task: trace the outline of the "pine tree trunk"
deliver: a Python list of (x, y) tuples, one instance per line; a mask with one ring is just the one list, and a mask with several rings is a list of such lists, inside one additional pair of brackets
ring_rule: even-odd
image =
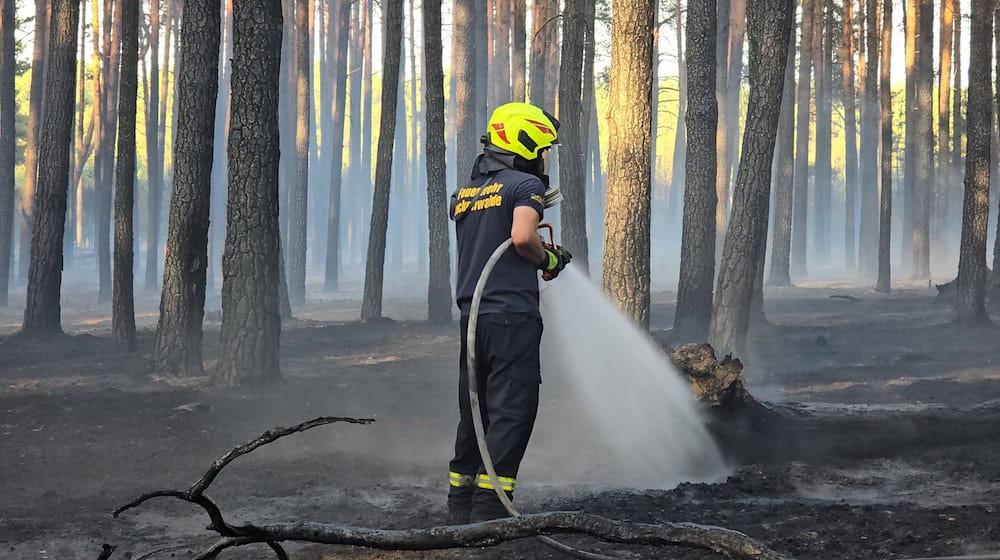
[(448, 228), (445, 156), (444, 83), (441, 30), (441, 0), (425, 0), (423, 6), (424, 78), (426, 86), (425, 107), (426, 122), (425, 147), (426, 153), (429, 242), (428, 320), (434, 323), (447, 323), (452, 321), (451, 300), (449, 239)]
[(650, 289), (650, 171), (651, 108), (648, 95), (636, 95), (635, 92), (649, 92), (652, 86), (652, 69), (653, 35), (656, 0), (613, 0), (614, 17), (611, 31), (610, 104), (608, 110), (609, 121), (608, 182), (605, 213), (605, 244), (602, 286), (604, 291), (617, 306), (636, 323), (645, 329), (649, 323)]
[(687, 103), (687, 77), (686, 66), (684, 62), (682, 5), (681, 0), (675, 0), (674, 10), (675, 26), (675, 44), (677, 48), (678, 82), (678, 112), (675, 130), (674, 149), (672, 157), (670, 190), (668, 195), (666, 219), (671, 226), (669, 238), (673, 238), (679, 231), (672, 224), (679, 224), (682, 212), (679, 208), (684, 188), (686, 144), (686, 136), (685, 132)]
[(901, 254), (901, 272), (908, 273), (913, 271), (913, 242), (915, 234), (915, 172), (916, 120), (916, 100), (914, 87), (917, 71), (916, 55), (920, 0), (907, 1), (904, 21), (905, 37), (905, 70), (906, 76), (905, 107), (904, 167)]
[[(792, 224), (794, 178), (795, 120), (796, 83), (795, 78), (795, 57), (793, 49), (795, 42), (795, 30), (793, 25), (790, 31), (789, 45), (783, 89), (781, 113), (779, 119), (774, 170), (774, 215), (772, 229), (771, 265), (766, 282), (768, 286), (785, 286), (789, 284), (788, 265), (787, 257), (789, 252), (790, 235)], [(776, 258), (779, 253), (785, 256), (783, 262)]]
[[(966, 161), (965, 190), (958, 276), (958, 294), (955, 313), (957, 322), (964, 325), (982, 325), (990, 322), (985, 307), (986, 248), (989, 188), (991, 170), (990, 151), (993, 105), (991, 77), (992, 48), (972, 48), (970, 52), (968, 104), (967, 114), (968, 138)], [(973, 0), (971, 14), (971, 45), (989, 45), (993, 31), (993, 2), (989, 0)]]
[(719, 17), (728, 17), (728, 24), (723, 28), (729, 31), (719, 37), (720, 45), (728, 44), (727, 53), (720, 72), (724, 74), (724, 80), (717, 85), (720, 96), (719, 131), (717, 161), (718, 159), (717, 194), (719, 203), (717, 207), (716, 218), (719, 237), (716, 241), (721, 242), (725, 233), (732, 204), (732, 175), (730, 171), (738, 157), (736, 153), (740, 128), (739, 124), (740, 110), (739, 103), (743, 72), (743, 52), (746, 33), (746, 0), (724, 0), (729, 5), (728, 14), (719, 13)]
[(856, 111), (856, 93), (854, 69), (854, 18), (853, 14), (854, 0), (845, 0), (843, 7), (843, 29), (840, 54), (842, 65), (842, 81), (843, 103), (845, 114), (844, 125), (845, 137), (845, 228), (845, 267), (850, 271), (856, 270), (857, 266), (856, 222), (858, 186), (858, 161)]
[(383, 76), (380, 123), (376, 169), (375, 191), (373, 205), (361, 316), (362, 321), (372, 321), (382, 316), (382, 297), (384, 274), (385, 253), (394, 142), (402, 38), (403, 0), (383, 0), (385, 39), (383, 43)]
[(232, 72), (231, 115), (229, 138), (229, 174), (226, 247), (223, 257), (222, 317), (222, 357), (214, 378), (225, 383), (262, 383), (280, 377), (278, 358), (281, 323), (279, 304), (279, 284), (280, 252), (278, 210), (278, 89), (282, 26), (280, 0), (248, 0), (234, 4), (233, 21), (234, 51)]
[[(475, 50), (478, 46), (476, 41), (456, 40), (453, 44), (453, 55), (452, 71), (455, 75), (456, 85), (453, 94), (456, 100), (456, 111), (455, 126), (457, 137), (457, 146), (456, 169), (458, 186), (463, 186), (469, 179), (470, 170), (477, 155), (479, 131), (476, 127), (475, 102), (475, 82), (474, 78)], [(455, 0), (453, 11), (453, 35), (460, 37), (468, 37), (473, 31), (473, 13), (474, 7), (471, 0)]]
[(732, 215), (725, 242), (720, 268), (711, 328), (711, 341), (719, 355), (735, 354), (744, 357), (752, 296), (761, 254), (765, 250), (768, 225), (769, 196), (772, 167), (790, 39), (789, 34), (794, 10), (792, 0), (756, 0), (747, 12), (750, 42), (750, 97), (748, 105), (744, 146), (735, 188)]
[(222, 36), (220, 40), (219, 85), (215, 117), (215, 126), (209, 230), (208, 269), (206, 277), (206, 290), (218, 294), (216, 278), (221, 278), (221, 265), (227, 216), (228, 162), (228, 139), (231, 108), (231, 82), (233, 43), (232, 16), (232, 0), (226, 0), (221, 17), (222, 25)]
[(881, 168), (878, 259), (878, 275), (874, 290), (881, 293), (890, 293), (892, 284), (891, 265), (892, 194), (892, 164), (893, 128), (891, 78), (892, 42), (892, 0), (883, 0), (883, 18), (881, 48), (880, 99), (881, 125), (880, 163)]
[(294, 49), (296, 60), (296, 95), (297, 101), (295, 147), (295, 181), (290, 187), (289, 205), (288, 272), (289, 300), (293, 306), (303, 306), (305, 301), (309, 159), (311, 128), (310, 111), (312, 104), (310, 82), (311, 71), (310, 42), (312, 35), (309, 25), (309, 0), (296, 0), (295, 17), (296, 35)]
[[(551, 57), (552, 53), (549, 43), (554, 41), (558, 33), (558, 20), (553, 20), (559, 13), (558, 0), (533, 0), (532, 7), (532, 19), (530, 73), (528, 85), (529, 91), (528, 100), (533, 104), (551, 111), (554, 106), (554, 81), (556, 77), (549, 73), (552, 67)], [(459, 172), (464, 173), (461, 166)]]
[[(133, 234), (133, 215), (136, 160), (136, 122), (138, 51), (139, 0), (121, 0), (121, 78), (117, 111), (119, 120), (114, 205), (114, 271), (112, 317), (112, 330), (116, 345), (119, 349), (129, 352), (135, 351), (135, 318), (133, 272), (134, 265)], [(154, 71), (152, 82), (156, 82)], [(157, 107), (154, 103), (152, 113)]]
[[(935, 206), (934, 221), (932, 229), (932, 238), (939, 248), (949, 240), (947, 222), (950, 206), (949, 195), (951, 179), (951, 164), (950, 155), (951, 125), (950, 121), (951, 99), (952, 45), (954, 33), (954, 11), (952, 3), (946, 0), (940, 6), (940, 43), (938, 97), (937, 111), (938, 115), (938, 156), (935, 174)], [(948, 245), (941, 248), (945, 249)]]
[(192, 377), (202, 374), (202, 328), (205, 304), (212, 167), (218, 83), (221, 16), (219, 3), (206, 3), (195, 0), (185, 0), (182, 34), (185, 39), (181, 44), (180, 72), (177, 76), (179, 97), (173, 102), (178, 112), (178, 128), (177, 141), (174, 145), (174, 173), (159, 320), (153, 359), (156, 370), (162, 374)]
[(685, 123), (687, 137), (682, 239), (677, 304), (672, 337), (673, 342), (703, 341), (707, 338), (711, 317), (715, 262), (716, 234), (716, 175), (717, 169), (716, 138), (718, 111), (716, 92), (716, 37), (717, 15), (715, 2), (697, 2), (689, 4), (686, 24), (685, 63), (688, 80), (687, 108)]
[(880, 131), (878, 101), (878, 52), (880, 4), (878, 0), (866, 0), (866, 59), (867, 65), (864, 77), (865, 82), (863, 94), (860, 162), (861, 180), (861, 201), (859, 243), (859, 271), (862, 281), (869, 282), (877, 275), (878, 259), (878, 182), (879, 178), (877, 150)]
[(94, 175), (100, 178), (100, 184), (94, 186), (98, 193), (97, 228), (99, 287), (98, 303), (111, 303), (112, 298), (111, 253), (111, 228), (112, 196), (114, 176), (114, 150), (118, 124), (116, 109), (118, 102), (120, 44), (121, 0), (104, 0), (103, 24), (104, 44), (103, 51), (101, 109), (102, 124), (95, 165), (100, 165), (100, 171)]
[(814, 253), (818, 263), (825, 263), (829, 261), (830, 247), (830, 218), (832, 211), (832, 94), (832, 5), (830, 0), (816, 0), (816, 18), (814, 30), (814, 48), (818, 43), (819, 47), (813, 51), (816, 68), (816, 107), (815, 182), (814, 223), (815, 239)]
[[(94, 126), (93, 112), (89, 122), (85, 128), (83, 119), (86, 109), (86, 103), (78, 101), (77, 148), (77, 155), (75, 159), (75, 165), (71, 179), (70, 186), (73, 198), (73, 248), (80, 248), (83, 244), (83, 228), (84, 218), (82, 177), (83, 173), (83, 167), (91, 152)], [(81, 5), (79, 68), (86, 68), (86, 14), (87, 2), (83, 1)], [(79, 84), (77, 100), (86, 100), (86, 72), (80, 71), (78, 80)]]
[(526, 76), (527, 63), (526, 56), (526, 0), (507, 0), (512, 10), (512, 37), (511, 62), (512, 84), (512, 101), (519, 102), (524, 102), (527, 91)]
[[(820, 0), (804, 0), (802, 7), (802, 18), (800, 42), (800, 57), (796, 100), (798, 105), (797, 114), (793, 201), (793, 217), (792, 222), (790, 272), (797, 276), (805, 276), (807, 269), (807, 255), (809, 188), (809, 160), (810, 118), (812, 47), (812, 39), (814, 22), (815, 2)], [(772, 274), (771, 279), (772, 285), (786, 285), (791, 283), (790, 278), (785, 282), (784, 274), (778, 275)], [(784, 255), (777, 253), (772, 258), (779, 261), (779, 270), (784, 273)]]
[(60, 318), (60, 296), (62, 273), (62, 243), (65, 225), (70, 148), (75, 104), (76, 64), (76, 33), (79, 23), (79, 2), (75, 0), (51, 0), (52, 12), (47, 61), (44, 108), (46, 107), (40, 129), (38, 152), (38, 178), (34, 195), (34, 217), (31, 241), (31, 259), (28, 276), (26, 305), (22, 333), (29, 336), (42, 337), (62, 334)]
[[(954, 93), (952, 97), (952, 121), (953, 129), (952, 138), (954, 138), (951, 155), (951, 182), (958, 184), (958, 178), (962, 176), (963, 168), (962, 152), (963, 146), (962, 140), (965, 132), (962, 110), (963, 97), (961, 52), (962, 38), (961, 0), (953, 0), (952, 4), (954, 11), (956, 24), (954, 28), (954, 62), (953, 66), (954, 80)], [(961, 221), (961, 203), (962, 189), (952, 188), (949, 192), (949, 208), (956, 208), (949, 215), (948, 225), (951, 232)]]
[(15, 0), (3, 0), (0, 9), (0, 307), (7, 307), (9, 286), (11, 274), (11, 258), (13, 246), (13, 229), (15, 186), (15, 160), (16, 132), (15, 121), (17, 109), (15, 88), (16, 66), (15, 54), (16, 42), (15, 36), (17, 30), (15, 8)]
[(159, 0), (150, 0), (150, 14), (149, 53), (151, 64), (150, 68), (149, 93), (146, 109), (146, 136), (148, 183), (147, 210), (146, 260), (144, 285), (147, 292), (154, 292), (159, 286), (159, 223), (163, 177), (160, 142), (159, 119), (160, 102), (159, 63), (159, 20), (160, 4)]
[[(474, 68), (475, 80), (475, 99), (476, 129), (485, 132), (488, 118), (487, 111), (487, 104), (489, 81), (489, 74), (493, 65), (489, 52), (489, 42), (488, 40), (476, 46), (475, 55), (476, 64)], [(487, 15), (485, 10), (478, 9), (473, 11), (473, 22), (474, 36), (486, 38), (488, 34), (488, 24)], [(549, 70), (558, 73), (558, 66)], [(556, 25), (553, 33), (558, 33), (558, 25)], [(555, 92), (552, 93), (554, 99)]]
[(559, 180), (564, 198), (561, 208), (562, 241), (584, 270), (589, 270), (586, 212), (586, 184), (584, 170), (584, 147), (587, 130), (581, 128), (580, 120), (572, 117), (582, 112), (582, 80), (584, 43), (586, 39), (587, 23), (584, 11), (584, 0), (567, 0), (562, 16), (563, 34), (559, 86), (560, 114), (571, 117), (562, 119), (559, 137)]
[(328, 220), (326, 250), (324, 292), (336, 292), (339, 288), (339, 281), (341, 238), (341, 224), (344, 216), (342, 198), (343, 158), (343, 146), (347, 84), (348, 47), (350, 34), (350, 9), (351, 3), (347, 0), (330, 0), (329, 8), (332, 36), (329, 41), (334, 84), (332, 94), (333, 117), (331, 122), (330, 183), (328, 199)]
[[(32, 63), (24, 167), (24, 179), (21, 196), (19, 254), (17, 277), (19, 281), (26, 279), (28, 273), (32, 241), (34, 192), (37, 180), (40, 137), (40, 127), (43, 120), (43, 114), (46, 78), (47, 52), (49, 45), (48, 35), (50, 30), (51, 4), (48, 0), (35, 0), (35, 13)], [(93, 32), (97, 36), (96, 26)]]
[(934, 173), (933, 98), (933, 41), (934, 5), (933, 0), (921, 0), (918, 15), (919, 26), (917, 43), (916, 76), (914, 87), (916, 102), (916, 119), (914, 123), (916, 142), (914, 152), (915, 163), (914, 180), (915, 198), (913, 252), (913, 269), (912, 274), (914, 279), (925, 280), (930, 277), (930, 221)]

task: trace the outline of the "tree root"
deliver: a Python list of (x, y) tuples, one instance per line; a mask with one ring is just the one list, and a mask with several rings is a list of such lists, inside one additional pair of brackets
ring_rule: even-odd
[(493, 546), (506, 541), (556, 533), (584, 533), (610, 543), (660, 546), (677, 545), (707, 549), (729, 557), (759, 560), (793, 560), (742, 533), (725, 528), (688, 523), (648, 524), (621, 522), (581, 512), (546, 512), (459, 526), (444, 526), (422, 529), (386, 530), (311, 522), (281, 523), (262, 525), (232, 525), (228, 523), (215, 503), (204, 494), (224, 468), (235, 459), (279, 438), (319, 426), (338, 422), (369, 424), (375, 420), (338, 417), (321, 417), (292, 427), (269, 430), (252, 440), (235, 448), (214, 462), (205, 474), (186, 490), (159, 490), (142, 494), (113, 512), (115, 517), (156, 497), (170, 497), (196, 504), (206, 511), (210, 519), (209, 529), (222, 537), (198, 556), (197, 560), (213, 560), (226, 549), (257, 543), (267, 544), (279, 560), (288, 560), (288, 555), (279, 543), (289, 541), (336, 545), (349, 545), (388, 550), (434, 550), (467, 547)]

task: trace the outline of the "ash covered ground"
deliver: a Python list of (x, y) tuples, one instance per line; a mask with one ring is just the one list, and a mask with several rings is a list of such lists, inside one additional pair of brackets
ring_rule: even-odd
[[(443, 523), (447, 465), (456, 418), (457, 326), (435, 328), (413, 320), (423, 313), (420, 300), (388, 300), (385, 315), (399, 319), (366, 325), (355, 324), (357, 300), (321, 300), (284, 328), (282, 342), (284, 384), (265, 390), (212, 387), (207, 378), (178, 381), (151, 376), (147, 364), (152, 346), (156, 304), (152, 298), (139, 303), (140, 352), (128, 357), (112, 352), (108, 307), (72, 304), (96, 299), (92, 293), (68, 294), (64, 323), (73, 336), (57, 346), (29, 343), (7, 336), (0, 343), (0, 558), (96, 558), (103, 542), (119, 545), (113, 558), (137, 558), (158, 549), (181, 547), (152, 558), (190, 558), (214, 540), (200, 509), (174, 501), (154, 501), (113, 520), (109, 512), (137, 494), (157, 488), (186, 488), (216, 457), (267, 429), (322, 415), (375, 417), (373, 426), (330, 425), (271, 444), (229, 466), (209, 492), (232, 521), (309, 520), (388, 528), (424, 527)], [(745, 378), (753, 395), (811, 415), (844, 420), (814, 434), (815, 443), (783, 453), (781, 441), (767, 444), (780, 452), (736, 465), (724, 480), (653, 490), (623, 488), (612, 479), (599, 486), (575, 483), (586, 468), (571, 451), (588, 445), (584, 434), (565, 423), (545, 422), (566, 405), (557, 382), (543, 382), (540, 423), (522, 471), (517, 501), (524, 511), (578, 510), (636, 522), (689, 521), (737, 529), (799, 559), (894, 559), (1000, 552), (1000, 334), (995, 330), (964, 330), (949, 324), (951, 307), (937, 303), (925, 287), (902, 289), (890, 296), (828, 284), (768, 291), (766, 310), (771, 326), (757, 330)], [(532, 539), (491, 548), (419, 553), (289, 544), (293, 559), (561, 558)], [(662, 332), (672, 321), (673, 293), (655, 294), (652, 327)], [(205, 360), (210, 367), (218, 356), (218, 315), (208, 314)], [(0, 329), (12, 334), (21, 319), (17, 300), (0, 315)], [(248, 547), (223, 553), (228, 558), (272, 558), (265, 548)], [(701, 550), (668, 549), (670, 559), (716, 558)], [(595, 551), (611, 552), (618, 548), (575, 536), (566, 540)], [(654, 548), (628, 547), (641, 558), (665, 557)]]

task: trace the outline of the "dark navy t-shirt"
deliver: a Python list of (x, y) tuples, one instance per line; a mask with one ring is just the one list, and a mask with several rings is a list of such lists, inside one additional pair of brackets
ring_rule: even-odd
[[(525, 205), (536, 210), (541, 218), (544, 213), (544, 183), (536, 176), (510, 168), (505, 168), (478, 177), (456, 192), (452, 207), (452, 218), (456, 224), (458, 267), (456, 299), (463, 316), (468, 316), (475, 288), (484, 266), (496, 248), (511, 236), (514, 208)], [(486, 285), (480, 305), (480, 314), (505, 312), (522, 313), (539, 316), (538, 265), (524, 259), (511, 247), (497, 263)]]

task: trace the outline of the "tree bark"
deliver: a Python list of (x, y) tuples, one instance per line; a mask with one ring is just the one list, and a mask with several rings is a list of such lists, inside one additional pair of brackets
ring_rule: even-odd
[[(667, 203), (666, 221), (672, 225), (680, 222), (678, 208), (682, 193), (685, 170), (686, 136), (685, 132), (687, 103), (687, 74), (684, 62), (682, 5), (681, 0), (675, 0), (674, 8), (675, 40), (677, 51), (678, 81), (678, 111), (675, 130), (671, 169), (671, 178)], [(676, 229), (670, 229), (670, 237), (674, 236)]]
[(329, 10), (332, 33), (329, 44), (334, 83), (332, 94), (333, 106), (333, 117), (331, 122), (330, 183), (328, 201), (328, 218), (324, 291), (333, 292), (339, 290), (339, 281), (342, 209), (343, 146), (347, 84), (348, 45), (350, 34), (350, 2), (346, 0), (329, 0)]
[[(796, 92), (795, 71), (795, 55), (793, 50), (795, 29), (794, 24), (790, 30), (789, 51), (786, 61), (786, 71), (783, 88), (781, 113), (779, 118), (773, 174), (774, 193), (773, 197), (774, 213), (772, 232), (771, 265), (766, 283), (770, 286), (782, 286), (788, 283), (788, 255), (793, 208), (795, 131), (795, 100)], [(782, 266), (774, 256), (780, 252), (787, 256)], [(760, 304), (763, 309), (762, 294)], [(779, 247), (779, 243), (785, 244)]]
[(761, 253), (765, 250), (766, 242), (772, 166), (783, 92), (793, 13), (792, 0), (756, 0), (747, 12), (750, 43), (750, 94), (742, 153), (734, 194), (734, 205), (723, 251), (711, 327), (711, 338), (716, 349), (722, 355), (732, 354), (745, 355), (751, 303)]
[[(35, 0), (35, 13), (32, 64), (29, 99), (29, 109), (26, 138), (24, 169), (25, 169), (21, 197), (19, 252), (19, 264), (17, 274), (19, 281), (27, 278), (32, 243), (34, 191), (36, 187), (41, 132), (40, 127), (43, 120), (45, 76), (49, 43), (51, 3), (47, 0)], [(97, 31), (96, 26), (93, 32), (96, 37)]]
[[(985, 307), (986, 246), (989, 205), (989, 187), (991, 171), (990, 149), (993, 108), (991, 74), (992, 48), (971, 48), (970, 53), (967, 112), (968, 141), (965, 170), (965, 190), (958, 276), (958, 294), (955, 312), (955, 318), (959, 324), (972, 326), (988, 324), (990, 320)], [(970, 45), (987, 45), (992, 38), (994, 19), (993, 1), (989, 0), (972, 0)]]
[(815, 182), (814, 223), (815, 241), (814, 252), (817, 262), (828, 262), (830, 251), (830, 217), (832, 213), (832, 138), (833, 134), (832, 121), (832, 15), (832, 4), (830, 0), (816, 0), (816, 18), (814, 30), (814, 57), (816, 69), (816, 109)]
[[(951, 155), (951, 178), (953, 183), (957, 183), (963, 171), (962, 151), (963, 145), (962, 139), (965, 134), (965, 129), (962, 112), (963, 90), (962, 82), (961, 41), (962, 33), (961, 0), (953, 0), (952, 4), (955, 16), (954, 34), (954, 62), (953, 66), (954, 78), (954, 94), (952, 98), (952, 116), (953, 132), (952, 136), (954, 140)], [(963, 189), (953, 188), (949, 192), (949, 199), (955, 204), (949, 203), (949, 209), (953, 206), (957, 209), (949, 214), (949, 229), (961, 221), (961, 217), (956, 215), (961, 208), (958, 200), (962, 194)]]
[[(480, 131), (476, 127), (475, 104), (475, 83), (474, 76), (475, 50), (478, 46), (478, 42), (459, 39), (452, 43), (452, 71), (455, 75), (456, 83), (454, 94), (456, 101), (456, 111), (455, 126), (457, 133), (457, 151), (456, 164), (457, 188), (463, 186), (469, 179), (471, 169), (477, 154), (478, 140)], [(471, 0), (455, 0), (453, 11), (453, 37), (469, 37), (473, 32), (473, 14), (474, 6)], [(532, 96), (531, 100), (534, 104), (536, 99)]]
[(519, 102), (524, 102), (527, 88), (526, 81), (526, 71), (527, 67), (526, 52), (526, 0), (507, 0), (512, 9), (512, 46), (511, 53), (512, 101)]
[(861, 177), (861, 219), (859, 237), (859, 273), (862, 280), (868, 283), (877, 274), (878, 260), (878, 237), (877, 233), (878, 213), (878, 142), (879, 136), (878, 81), (879, 0), (866, 0), (866, 67), (864, 78), (860, 161)]
[(933, 39), (934, 7), (933, 0), (921, 0), (918, 12), (918, 31), (914, 91), (916, 102), (916, 110), (914, 126), (915, 141), (914, 156), (915, 160), (914, 179), (915, 198), (913, 250), (913, 266), (912, 275), (914, 279), (925, 280), (930, 277), (930, 228), (931, 200), (934, 166), (933, 105)]
[(134, 352), (136, 338), (133, 275), (134, 261), (133, 238), (133, 216), (136, 158), (136, 122), (138, 51), (139, 0), (122, 0), (121, 15), (121, 78), (117, 109), (119, 119), (114, 209), (114, 271), (112, 317), (112, 330), (116, 345), (121, 351)]
[(653, 36), (656, 0), (613, 0), (613, 17), (611, 34), (610, 103), (608, 110), (609, 121), (608, 182), (605, 212), (605, 248), (602, 286), (615, 304), (636, 323), (645, 329), (649, 323), (650, 289), (650, 171), (651, 108), (649, 95), (636, 95), (636, 92), (649, 92), (652, 86), (652, 66)]
[(840, 55), (842, 66), (842, 81), (843, 103), (845, 114), (844, 124), (845, 130), (845, 230), (845, 267), (850, 271), (856, 270), (857, 264), (856, 222), (858, 186), (858, 165), (856, 107), (856, 93), (854, 69), (855, 50), (854, 45), (854, 20), (853, 11), (855, 0), (845, 0), (843, 7), (843, 28)]
[(402, 37), (403, 0), (383, 0), (385, 38), (383, 45), (383, 77), (375, 188), (365, 278), (361, 315), (361, 321), (371, 321), (381, 317), (387, 227), (395, 129)]
[(881, 48), (880, 99), (881, 124), (880, 163), (881, 168), (878, 261), (878, 275), (874, 290), (881, 293), (890, 293), (892, 284), (891, 267), (892, 186), (892, 167), (893, 125), (891, 79), (892, 41), (892, 0), (884, 0)]
[(249, 0), (234, 4), (233, 21), (234, 48), (229, 139), (229, 174), (226, 245), (223, 260), (222, 312), (222, 358), (214, 378), (225, 383), (260, 383), (280, 378), (278, 359), (281, 322), (279, 304), (279, 284), (280, 250), (278, 212), (278, 89), (282, 26), (281, 0)]
[(932, 232), (933, 238), (939, 245), (948, 239), (947, 217), (950, 211), (949, 197), (951, 178), (951, 161), (950, 157), (951, 125), (950, 121), (952, 56), (955, 8), (949, 0), (944, 0), (940, 8), (940, 44), (938, 94), (938, 156), (935, 174), (935, 211)]
[(290, 187), (289, 199), (288, 274), (289, 298), (292, 306), (304, 306), (305, 300), (309, 159), (311, 128), (310, 110), (312, 105), (310, 80), (312, 61), (310, 57), (310, 41), (312, 34), (309, 25), (309, 0), (295, 0), (295, 23), (296, 33), (294, 46), (296, 61), (296, 96), (297, 100), (295, 146), (295, 181)]
[(15, 164), (16, 130), (15, 122), (17, 110), (15, 86), (16, 68), (16, 13), (14, 0), (3, 0), (0, 10), (0, 306), (4, 307), (8, 306), (8, 294), (11, 275), (11, 264), (15, 190)]
[(685, 123), (687, 139), (682, 239), (676, 313), (672, 337), (674, 341), (704, 340), (708, 333), (712, 310), (712, 296), (715, 266), (716, 228), (715, 218), (717, 201), (716, 186), (717, 161), (716, 140), (718, 105), (716, 94), (716, 4), (712, 2), (697, 2), (689, 4), (686, 24), (685, 63), (688, 80), (688, 100)]
[[(811, 92), (812, 38), (814, 24), (815, 2), (820, 0), (804, 0), (802, 6), (802, 17), (800, 43), (800, 56), (796, 100), (798, 105), (797, 115), (793, 199), (793, 213), (791, 237), (791, 246), (790, 273), (799, 276), (806, 275), (807, 263), (806, 257), (808, 236), (809, 172), (810, 107)], [(776, 253), (772, 258), (778, 260), (780, 274), (771, 274), (771, 285), (787, 285), (792, 282), (784, 264), (784, 254)]]
[(100, 171), (95, 173), (95, 188), (98, 204), (96, 219), (97, 230), (99, 289), (98, 303), (110, 303), (112, 299), (111, 242), (110, 238), (114, 165), (114, 151), (117, 128), (117, 112), (119, 79), (121, 0), (104, 0), (104, 8), (102, 64), (103, 77), (101, 83), (102, 92), (100, 97), (102, 121), (95, 164), (100, 166)]
[(44, 107), (49, 108), (44, 113), (40, 131), (38, 157), (38, 179), (34, 195), (34, 217), (31, 241), (31, 260), (28, 276), (27, 294), (22, 333), (29, 336), (43, 337), (61, 335), (60, 310), (60, 294), (62, 275), (62, 243), (65, 226), (70, 149), (75, 102), (76, 66), (76, 33), (79, 23), (79, 2), (75, 0), (52, 0), (51, 32), (49, 36)]
[(221, 34), (220, 4), (185, 0), (182, 24), (182, 35), (178, 94), (174, 104), (178, 112), (178, 141), (174, 144), (173, 189), (171, 200), (163, 284), (153, 361), (155, 369), (163, 374), (191, 377), (202, 374), (202, 343), (208, 257), (208, 233), (210, 212), (216, 107), (219, 85), (218, 77)]
[(729, 4), (728, 23), (728, 37), (719, 37), (720, 42), (724, 40), (728, 43), (727, 55), (724, 60), (725, 76), (724, 83), (716, 85), (721, 95), (719, 121), (719, 152), (717, 156), (719, 163), (717, 179), (717, 190), (719, 203), (717, 209), (717, 228), (720, 236), (724, 236), (732, 205), (733, 181), (731, 170), (739, 158), (737, 151), (739, 133), (740, 95), (743, 73), (743, 54), (746, 31), (746, 20), (747, 5), (746, 0), (726, 0)]
[(567, 0), (562, 16), (563, 33), (559, 85), (559, 111), (562, 116), (559, 138), (559, 180), (564, 198), (560, 210), (563, 242), (585, 271), (589, 269), (586, 211), (586, 188), (584, 170), (584, 150), (586, 130), (582, 129), (580, 120), (575, 117), (582, 112), (582, 83), (584, 42), (587, 38), (587, 23), (585, 12), (584, 0)]
[(159, 224), (163, 177), (162, 149), (159, 143), (161, 138), (159, 114), (160, 107), (159, 58), (159, 22), (160, 4), (159, 0), (150, 0), (150, 22), (149, 45), (150, 67), (149, 94), (146, 110), (146, 137), (148, 181), (147, 198), (147, 225), (146, 248), (145, 290), (153, 293), (159, 286)]
[[(533, 24), (531, 38), (531, 49), (529, 87), (529, 101), (533, 104), (551, 111), (554, 107), (557, 75), (551, 73), (554, 61), (552, 60), (554, 48), (551, 44), (558, 44), (558, 20), (554, 19), (559, 15), (559, 5), (558, 0), (533, 0), (532, 9), (532, 18)], [(459, 166), (459, 172), (464, 173), (463, 168)]]
[(444, 77), (442, 56), (441, 21), (441, 0), (425, 0), (423, 7), (424, 75), (426, 87), (425, 106), (426, 126), (425, 141), (427, 177), (429, 248), (428, 320), (433, 323), (449, 323), (452, 319), (452, 304), (450, 278), (450, 262), (447, 205), (446, 176), (444, 102)]

